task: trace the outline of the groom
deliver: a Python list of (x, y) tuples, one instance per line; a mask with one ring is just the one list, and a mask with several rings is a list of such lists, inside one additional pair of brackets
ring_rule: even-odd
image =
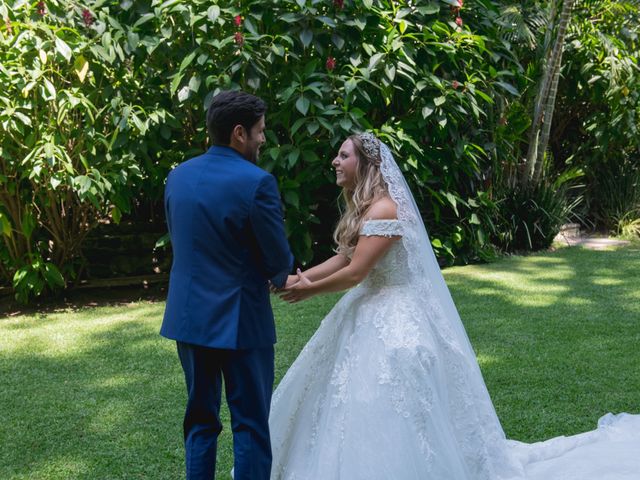
[(161, 335), (177, 341), (177, 348), (187, 384), (188, 399), (184, 421), (187, 480), (211, 480), (215, 475), (217, 438), (222, 429), (219, 414), (223, 380), (231, 416), (236, 480), (268, 480), (270, 476), (271, 454), (268, 419), (274, 376), (274, 360), (275, 326), (269, 298), (269, 281), (276, 287), (282, 287), (294, 262), (285, 235), (280, 198), (275, 177), (254, 165), (264, 138), (266, 104), (261, 99), (240, 91), (224, 91), (215, 97), (207, 113), (207, 126), (213, 145), (206, 153), (180, 164), (168, 176), (165, 193), (166, 216), (173, 250), (173, 263)]

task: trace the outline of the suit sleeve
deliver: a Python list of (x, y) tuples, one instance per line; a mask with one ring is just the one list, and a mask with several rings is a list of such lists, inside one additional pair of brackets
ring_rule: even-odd
[(273, 285), (279, 288), (284, 285), (293, 265), (293, 256), (290, 251), (284, 228), (282, 207), (275, 177), (268, 175), (262, 179), (256, 190), (253, 203), (250, 212), (250, 221), (260, 252), (267, 275)]
[(170, 171), (165, 184), (164, 198), (165, 218), (169, 234), (171, 235), (171, 224), (169, 198), (169, 184), (172, 171), (171, 173)]

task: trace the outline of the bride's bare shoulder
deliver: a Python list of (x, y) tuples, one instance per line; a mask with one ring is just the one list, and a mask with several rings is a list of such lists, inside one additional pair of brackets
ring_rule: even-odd
[(380, 219), (388, 219), (390, 220), (397, 219), (397, 205), (390, 197), (386, 196), (375, 200), (369, 208), (365, 216), (365, 220)]

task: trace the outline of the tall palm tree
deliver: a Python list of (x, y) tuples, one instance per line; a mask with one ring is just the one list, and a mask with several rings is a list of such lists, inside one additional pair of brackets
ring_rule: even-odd
[[(534, 113), (530, 130), (528, 151), (521, 177), (521, 184), (525, 186), (531, 184), (537, 184), (541, 176), (544, 157), (547, 148), (555, 104), (562, 60), (562, 56), (567, 28), (571, 17), (571, 13), (575, 0), (552, 0), (549, 5), (550, 13), (550, 24), (547, 30), (545, 42), (546, 53), (543, 73), (534, 105)], [(556, 27), (555, 22), (560, 5), (560, 13)]]

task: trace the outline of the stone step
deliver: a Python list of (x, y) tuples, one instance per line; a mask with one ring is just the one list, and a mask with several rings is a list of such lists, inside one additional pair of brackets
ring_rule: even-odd
[(575, 238), (580, 237), (580, 225), (576, 223), (569, 223), (562, 226), (558, 235), (563, 235), (561, 236)]

